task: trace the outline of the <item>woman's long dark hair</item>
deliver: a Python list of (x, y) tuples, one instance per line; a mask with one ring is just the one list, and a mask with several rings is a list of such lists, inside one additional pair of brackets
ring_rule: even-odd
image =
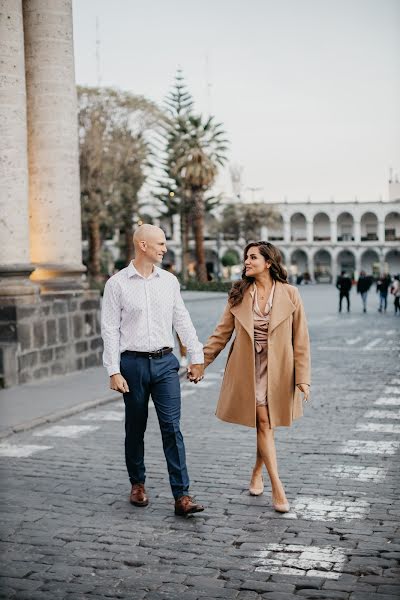
[[(287, 278), (287, 273), (282, 263), (282, 257), (281, 253), (277, 247), (267, 241), (250, 242), (244, 250), (244, 261), (246, 260), (249, 249), (256, 246), (265, 260), (271, 263), (270, 268), (270, 274), (274, 281), (278, 281), (284, 283), (288, 283)], [(228, 300), (231, 306), (233, 307), (241, 303), (246, 291), (254, 282), (256, 278), (246, 276), (246, 270), (244, 266), (242, 273), (242, 279), (234, 283), (231, 289)]]

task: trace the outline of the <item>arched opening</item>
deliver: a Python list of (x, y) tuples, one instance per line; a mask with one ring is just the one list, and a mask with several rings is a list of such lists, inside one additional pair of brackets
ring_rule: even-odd
[(388, 251), (385, 257), (385, 271), (393, 275), (400, 275), (400, 251), (395, 249), (391, 249), (393, 250)]
[(400, 241), (400, 213), (396, 212), (391, 212), (386, 216), (385, 221), (385, 241)]
[(314, 241), (331, 241), (331, 232), (329, 216), (325, 213), (319, 213), (314, 216), (313, 223), (313, 237)]
[(332, 259), (330, 254), (326, 249), (318, 250), (314, 256), (314, 278), (317, 283), (332, 283)]
[(268, 241), (274, 242), (275, 241), (280, 241), (284, 239), (284, 223), (282, 215), (278, 213), (274, 214), (273, 218), (268, 227)]
[(355, 266), (355, 257), (352, 251), (346, 250), (342, 250), (337, 257), (337, 265), (339, 275), (343, 271), (352, 278), (354, 278)]
[(306, 253), (302, 250), (298, 249), (293, 252), (291, 256), (291, 263), (289, 269), (289, 274), (291, 275), (291, 279), (295, 281), (299, 285), (303, 280), (308, 281), (310, 280), (310, 277), (308, 269), (308, 258)]
[(306, 241), (307, 237), (306, 224), (306, 220), (305, 216), (301, 213), (296, 213), (291, 216), (290, 222), (291, 230), (291, 241)]
[(378, 277), (380, 272), (380, 263), (379, 256), (377, 252), (371, 249), (372, 250), (367, 250), (362, 254), (361, 259), (360, 266), (362, 271), (364, 271), (368, 275), (373, 275), (374, 277)]
[(339, 215), (337, 221), (337, 241), (354, 241), (354, 220), (352, 215), (348, 212), (344, 212)]
[(206, 248), (205, 252), (207, 275), (209, 281), (218, 279), (219, 275), (219, 261), (217, 252), (215, 250), (207, 249)]
[(224, 253), (221, 259), (222, 269), (222, 273), (223, 279), (234, 280), (240, 279), (241, 274), (243, 265), (242, 262), (241, 257), (236, 249), (232, 248), (228, 248)]
[(362, 215), (360, 223), (361, 227), (361, 241), (374, 241), (378, 240), (378, 220), (376, 215), (371, 212), (367, 212)]

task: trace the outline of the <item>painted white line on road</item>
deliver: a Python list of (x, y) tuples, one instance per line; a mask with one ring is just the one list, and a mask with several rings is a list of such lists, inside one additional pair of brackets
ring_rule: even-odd
[(362, 340), (362, 338), (361, 336), (348, 340), (346, 340), (346, 343), (349, 345), (353, 345), (357, 343)]
[(396, 441), (376, 441), (354, 440), (350, 440), (342, 445), (339, 450), (340, 453), (353, 455), (366, 454), (389, 455), (394, 455), (400, 446), (400, 442)]
[(329, 546), (320, 547), (289, 544), (268, 544), (263, 551), (256, 554), (257, 558), (255, 571), (276, 574), (315, 577), (321, 577), (327, 579), (339, 579), (346, 559), (346, 550)]
[(98, 411), (81, 416), (80, 419), (84, 421), (122, 421), (124, 418), (124, 411), (119, 411)]
[(400, 395), (400, 387), (397, 387), (391, 386), (389, 387), (385, 387), (383, 394), (395, 394)]
[(400, 418), (400, 410), (387, 410), (374, 409), (367, 411), (364, 416), (365, 418), (378, 419), (390, 419), (399, 420)]
[(89, 425), (72, 425), (68, 426), (55, 426), (49, 427), (43, 430), (32, 433), (36, 437), (54, 437), (77, 438), (83, 434), (87, 433), (92, 432), (99, 429), (99, 426)]
[(0, 443), (0, 457), (19, 458), (25, 458), (30, 456), (38, 452), (48, 450), (53, 448), (51, 446), (35, 445), (17, 445), (5, 443)]
[(382, 423), (358, 423), (355, 430), (362, 431), (376, 432), (387, 433), (400, 433), (400, 424)]
[(368, 482), (368, 481), (379, 482), (383, 481), (386, 477), (387, 469), (366, 466), (350, 465), (344, 465), (340, 464), (331, 466), (329, 472), (329, 476), (345, 479), (351, 479), (359, 481)]
[[(352, 352), (362, 352), (374, 350), (370, 347), (360, 347), (348, 346), (350, 347), (342, 346), (337, 346), (331, 345), (333, 346), (319, 346), (316, 348), (320, 351), (336, 351), (345, 352), (343, 351)], [(384, 352), (388, 352), (392, 353), (394, 349), (386, 345), (378, 348), (380, 353)]]
[(364, 350), (369, 350), (376, 346), (377, 345), (382, 341), (382, 338), (378, 338), (374, 340), (373, 340), (367, 344), (364, 348), (366, 349)]
[(292, 510), (288, 513), (282, 515), (283, 517), (316, 521), (338, 521), (336, 520), (348, 521), (356, 519), (363, 519), (369, 511), (370, 507), (369, 503), (361, 500), (351, 501), (353, 500), (346, 500), (307, 496), (299, 496), (294, 500)]
[(376, 405), (385, 405), (400, 406), (400, 397), (380, 397), (373, 403)]

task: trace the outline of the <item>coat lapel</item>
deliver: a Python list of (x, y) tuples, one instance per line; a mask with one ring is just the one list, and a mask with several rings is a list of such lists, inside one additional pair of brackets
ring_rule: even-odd
[(254, 336), (253, 311), (253, 304), (254, 288), (249, 288), (246, 292), (241, 303), (235, 307), (231, 308), (231, 312), (237, 319), (246, 331), (250, 337), (253, 342)]
[(271, 332), (283, 321), (287, 318), (294, 312), (296, 307), (291, 300), (288, 294), (286, 289), (288, 285), (277, 281), (275, 289), (272, 307), (269, 328), (269, 332)]

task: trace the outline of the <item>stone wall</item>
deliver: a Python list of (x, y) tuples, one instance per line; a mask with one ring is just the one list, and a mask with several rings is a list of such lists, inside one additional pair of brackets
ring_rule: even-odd
[(102, 344), (100, 333), (100, 301), (98, 291), (84, 291), (83, 292), (39, 295), (23, 302), (4, 298), (0, 303), (0, 387), (7, 387), (73, 371), (91, 367), (101, 364)]

